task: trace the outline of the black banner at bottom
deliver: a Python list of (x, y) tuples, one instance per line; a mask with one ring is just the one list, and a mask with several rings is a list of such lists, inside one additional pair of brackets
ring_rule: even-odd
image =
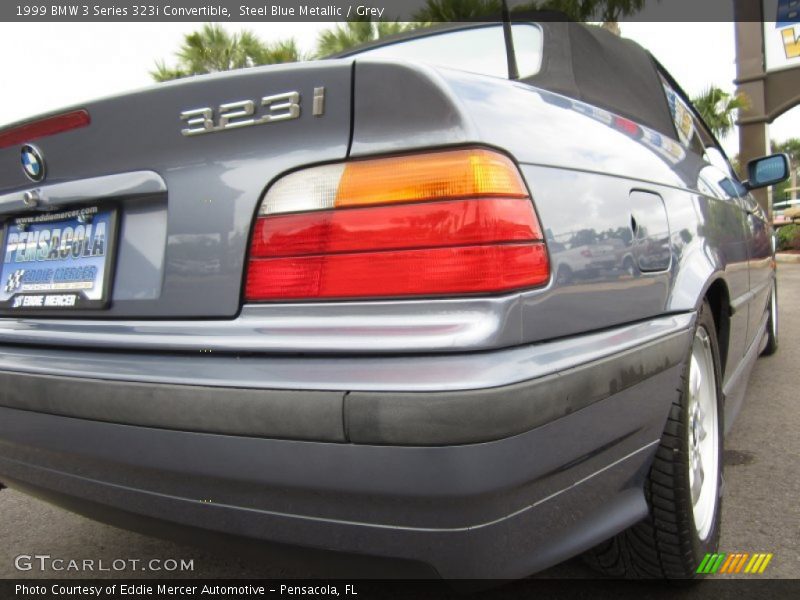
[(647, 600), (705, 599), (800, 598), (800, 579), (710, 579), (678, 585), (655, 581), (629, 581), (582, 579), (563, 580), (553, 579), (529, 579), (511, 582), (491, 580), (428, 581), (412, 580), (174, 580), (54, 579), (0, 580), (0, 596), (3, 600), (32, 598), (54, 600), (89, 599), (112, 600), (151, 599), (201, 599), (234, 600), (253, 598), (346, 598), (352, 600), (412, 600), (474, 598), (500, 600), (550, 598), (601, 599), (605, 598)]

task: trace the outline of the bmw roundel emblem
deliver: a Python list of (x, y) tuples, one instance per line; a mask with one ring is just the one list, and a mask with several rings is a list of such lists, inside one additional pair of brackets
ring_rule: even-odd
[(27, 177), (34, 182), (38, 182), (43, 180), (45, 176), (45, 162), (39, 149), (32, 145), (24, 145), (21, 150), (21, 163), (24, 171)]

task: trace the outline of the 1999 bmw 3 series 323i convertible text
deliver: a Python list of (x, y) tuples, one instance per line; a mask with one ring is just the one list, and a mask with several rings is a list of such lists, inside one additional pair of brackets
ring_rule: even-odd
[(447, 25), (366, 46), (334, 59), (193, 78), (79, 106), (0, 130), (0, 201), (2, 276), (0, 291), (0, 482), (75, 510), (128, 526), (150, 519), (282, 544), (410, 561), (446, 578), (519, 578), (585, 551), (607, 574), (688, 578), (719, 541), (723, 437), (738, 412), (755, 358), (777, 348), (775, 274), (771, 228), (749, 191), (786, 178), (788, 162), (782, 154), (750, 162), (748, 181), (740, 183), (716, 141), (670, 76), (640, 46), (599, 29), (568, 22)]

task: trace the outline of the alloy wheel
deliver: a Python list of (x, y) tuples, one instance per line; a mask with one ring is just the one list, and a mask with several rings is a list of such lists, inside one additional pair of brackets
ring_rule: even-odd
[(689, 481), (694, 521), (699, 538), (703, 540), (707, 538), (713, 523), (718, 494), (719, 442), (715, 371), (710, 341), (708, 333), (703, 327), (698, 327), (694, 339), (690, 358), (687, 438), (689, 465)]

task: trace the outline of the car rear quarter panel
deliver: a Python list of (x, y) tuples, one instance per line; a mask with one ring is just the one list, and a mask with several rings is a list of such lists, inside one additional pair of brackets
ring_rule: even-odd
[[(699, 176), (707, 165), (699, 155), (653, 131), (618, 120), (612, 112), (521, 83), (455, 71), (373, 61), (356, 61), (356, 72), (353, 155), (407, 151), (434, 145), (475, 143), (491, 145), (511, 155), (517, 161), (527, 183), (548, 242), (553, 278), (546, 288), (519, 293), (521, 343), (550, 339), (649, 318), (664, 313), (691, 311), (696, 309), (711, 281), (720, 277), (730, 289), (730, 298), (748, 293), (747, 257), (740, 205), (720, 198), (704, 188)], [(669, 267), (659, 271), (626, 273), (623, 264), (627, 252), (634, 252), (631, 192), (651, 192), (661, 197), (667, 214)], [(436, 94), (428, 93), (429, 104), (414, 104), (404, 92), (394, 96), (381, 90), (386, 72), (401, 72), (408, 90), (430, 85), (445, 89)], [(399, 135), (398, 124), (415, 122), (422, 109), (429, 108), (437, 125), (421, 135)], [(591, 267), (591, 258), (577, 266), (569, 246), (585, 248), (604, 259)], [(573, 266), (570, 279), (561, 282), (556, 275), (563, 265)], [(617, 262), (609, 268), (607, 244), (612, 239)], [(745, 342), (740, 326), (736, 329), (741, 338), (731, 342), (743, 351)]]
[[(227, 352), (314, 353), (439, 353), (506, 348), (644, 320), (665, 313), (693, 311), (713, 278), (722, 277), (732, 299), (748, 292), (747, 260), (736, 206), (698, 191), (703, 160), (660, 135), (616, 120), (614, 113), (522, 83), (402, 62), (357, 58), (314, 66), (271, 67), (173, 85), (95, 104), (91, 137), (80, 143), (93, 156), (108, 153), (105, 164), (68, 154), (72, 132), (48, 141), (46, 150), (61, 166), (51, 174), (57, 179), (97, 176), (109, 169), (153, 168), (164, 179), (168, 192), (163, 290), (156, 299), (120, 299), (102, 318), (41, 321), (26, 318), (3, 320), (2, 334), (9, 342), (178, 351), (205, 349)], [(259, 198), (271, 179), (296, 168), (333, 160), (473, 144), (494, 147), (510, 155), (519, 165), (531, 193), (548, 245), (554, 277), (542, 288), (492, 297), (302, 303), (240, 306), (242, 276), (248, 235)], [(295, 87), (305, 90), (321, 82), (328, 87), (324, 118), (286, 122), (283, 135), (271, 125), (191, 138), (172, 135), (155, 148), (151, 129), (137, 131), (130, 122), (115, 137), (113, 128), (123, 107), (135, 106), (133, 120), (163, 129), (180, 127), (176, 110)], [(649, 192), (662, 198), (667, 216), (669, 268), (630, 274), (624, 261), (634, 254), (631, 192)], [(221, 242), (219, 273), (195, 272), (179, 256), (204, 256), (212, 235)], [(567, 281), (556, 277), (562, 265), (575, 267), (578, 254), (581, 261)], [(134, 164), (123, 149), (107, 150), (110, 143), (126, 144), (137, 158)], [(207, 317), (232, 319), (208, 322)]]

